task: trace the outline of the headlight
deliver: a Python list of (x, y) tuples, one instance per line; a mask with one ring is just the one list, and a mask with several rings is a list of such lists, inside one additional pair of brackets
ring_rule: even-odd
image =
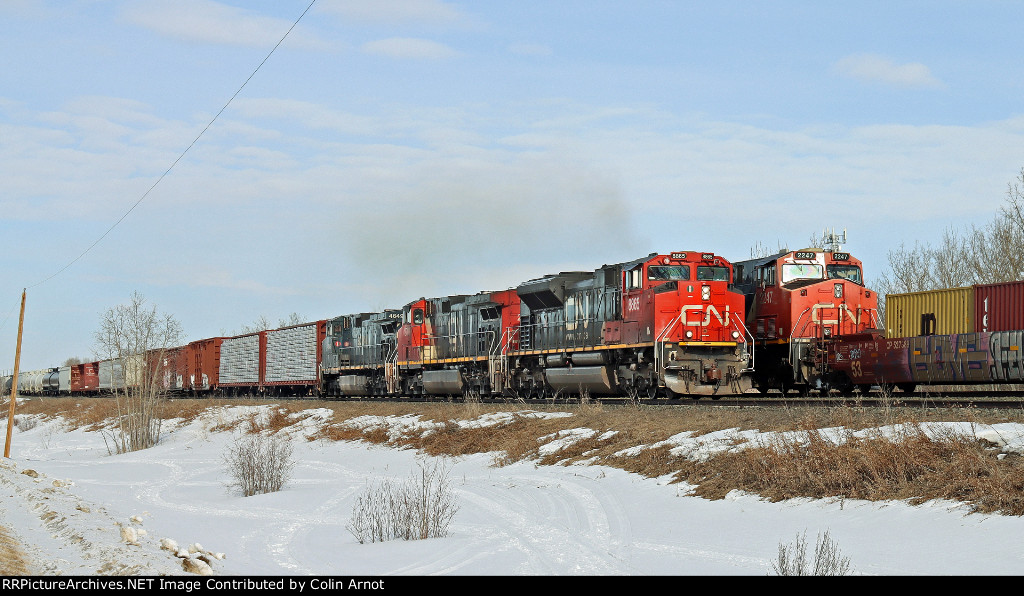
[(687, 330), (684, 335), (686, 339), (692, 339), (693, 335), (693, 333), (691, 330)]
[(734, 330), (735, 331), (732, 331), (731, 335), (733, 339), (738, 339), (740, 335), (739, 332)]

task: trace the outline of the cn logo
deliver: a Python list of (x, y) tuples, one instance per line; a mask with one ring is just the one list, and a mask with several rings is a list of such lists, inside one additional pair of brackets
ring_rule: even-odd
[[(845, 303), (835, 305), (828, 303), (819, 303), (812, 306), (811, 319), (813, 323), (830, 324), (839, 324), (843, 316), (844, 310), (847, 318), (855, 325), (859, 325), (861, 317), (859, 312), (855, 312)], [(835, 318), (824, 318), (831, 313), (831, 309), (835, 309)]]
[[(709, 325), (713, 317), (718, 320), (719, 324), (724, 326), (728, 326), (730, 322), (730, 312), (728, 304), (725, 308), (724, 313), (720, 313), (713, 305), (709, 304), (706, 308), (702, 305), (687, 305), (683, 307), (682, 312), (683, 321), (686, 326), (705, 326)], [(696, 311), (696, 316), (689, 314)], [(699, 315), (703, 313), (703, 318)]]

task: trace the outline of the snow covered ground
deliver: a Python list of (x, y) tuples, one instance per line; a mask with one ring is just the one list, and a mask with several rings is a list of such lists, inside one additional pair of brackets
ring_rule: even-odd
[[(31, 429), (14, 431), (12, 458), (0, 460), (0, 522), (21, 540), (37, 574), (90, 575), (100, 573), (183, 574), (181, 560), (159, 546), (162, 539), (171, 539), (183, 548), (194, 543), (225, 558), (212, 560), (217, 575), (317, 575), (326, 576), (441, 575), (762, 575), (770, 573), (780, 545), (805, 532), (812, 548), (816, 534), (827, 530), (856, 574), (1019, 574), (1024, 572), (1024, 519), (971, 513), (954, 503), (934, 502), (917, 507), (898, 502), (800, 500), (774, 504), (736, 491), (720, 502), (687, 496), (688, 487), (600, 466), (538, 466), (529, 462), (494, 468), (494, 453), (455, 458), (445, 461), (459, 507), (447, 538), (360, 544), (346, 528), (356, 498), (372, 479), (409, 477), (423, 457), (411, 450), (398, 450), (361, 443), (305, 439), (330, 412), (325, 411), (290, 428), (297, 462), (292, 479), (281, 492), (245, 498), (228, 490), (223, 455), (235, 434), (210, 430), (217, 424), (252, 411), (252, 406), (212, 409), (191, 423), (166, 423), (159, 446), (132, 454), (109, 455), (100, 432), (66, 431), (59, 420), (40, 421)], [(1024, 426), (1000, 424), (997, 428), (960, 425), (961, 430), (1000, 439), (1008, 449), (1020, 449)], [(695, 440), (681, 435), (678, 448), (693, 451), (716, 447), (715, 436)], [(415, 417), (384, 420), (367, 417), (365, 424), (417, 424)], [(122, 527), (145, 531), (133, 546), (122, 541)], [(572, 436), (551, 437), (550, 450)], [(722, 445), (735, 446), (735, 432)]]

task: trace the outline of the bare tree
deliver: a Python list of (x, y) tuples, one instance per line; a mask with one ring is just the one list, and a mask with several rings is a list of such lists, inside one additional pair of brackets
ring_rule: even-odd
[(301, 315), (296, 312), (292, 312), (287, 319), (279, 319), (278, 324), (279, 327), (286, 327), (301, 324), (307, 322)]
[(272, 326), (268, 318), (264, 315), (260, 315), (251, 325), (243, 325), (236, 335), (240, 335), (254, 333), (270, 329)]
[(100, 327), (95, 336), (97, 353), (111, 362), (111, 385), (117, 401), (118, 422), (112, 437), (116, 452), (122, 453), (148, 448), (158, 443), (160, 429), (160, 408), (166, 395), (162, 382), (170, 364), (165, 356), (167, 349), (180, 345), (183, 335), (181, 325), (171, 314), (159, 314), (155, 306), (149, 307), (141, 294), (134, 292), (129, 302), (110, 309), (101, 316)]
[(952, 288), (970, 285), (975, 279), (968, 265), (966, 257), (968, 253), (969, 237), (961, 236), (952, 226), (945, 230), (939, 246), (931, 251), (931, 285), (935, 288)]
[[(265, 315), (261, 315), (250, 325), (244, 325), (237, 331), (229, 334), (225, 332), (225, 335), (241, 335), (260, 332), (274, 328), (270, 320)], [(307, 322), (302, 316), (296, 312), (292, 312), (287, 319), (284, 318), (278, 319), (277, 328), (292, 326)]]
[(73, 366), (81, 364), (86, 361), (81, 358), (77, 357), (69, 357), (63, 362), (62, 366), (67, 367)]
[(758, 241), (750, 250), (750, 259), (757, 259), (783, 253), (788, 251), (787, 247), (782, 244), (781, 241), (777, 241), (777, 248), (774, 250), (768, 248), (768, 246)]

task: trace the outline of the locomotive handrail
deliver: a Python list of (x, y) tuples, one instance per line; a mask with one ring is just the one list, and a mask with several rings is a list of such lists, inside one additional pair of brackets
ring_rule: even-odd
[[(593, 338), (581, 338), (579, 333), (574, 333), (570, 342), (565, 336), (566, 326), (565, 321), (558, 321), (541, 323), (519, 324), (518, 329), (526, 328), (529, 332), (531, 339), (531, 344), (535, 343), (538, 336), (537, 331), (561, 330), (560, 340), (566, 344), (572, 344), (564, 346), (573, 348), (580, 347), (587, 347), (592, 340), (595, 346), (598, 342), (599, 336), (596, 332), (596, 327), (595, 323), (599, 320), (597, 317), (590, 317), (580, 320), (574, 320), (576, 324), (583, 327), (588, 333), (593, 327), (595, 330), (595, 334)], [(531, 345), (531, 349), (536, 349)]]
[[(396, 342), (386, 341), (381, 341), (376, 343), (347, 346), (337, 348), (339, 354), (344, 353), (350, 357), (350, 366), (351, 364), (351, 358), (355, 356), (381, 356), (381, 359), (386, 361), (393, 353), (397, 360), (397, 347)], [(343, 365), (339, 357), (339, 366)], [(363, 363), (354, 363), (357, 365)]]
[(670, 325), (667, 325), (654, 341), (654, 363), (655, 373), (658, 378), (658, 383), (659, 387), (665, 386), (663, 370), (662, 371), (663, 364), (660, 355), (661, 351), (658, 344), (664, 344), (664, 337), (668, 335), (681, 320), (685, 311), (681, 311), (674, 319)]
[(749, 355), (749, 367), (741, 370), (743, 371), (751, 371), (755, 370), (755, 361), (754, 336), (743, 322), (738, 319), (733, 319), (731, 322), (740, 332), (742, 336), (749, 339), (749, 343), (747, 343), (746, 348)]
[(511, 388), (511, 379), (507, 373), (507, 352), (513, 336), (519, 331), (519, 324), (505, 328), (499, 341), (488, 354), (488, 371), (493, 390), (494, 384), (495, 368), (500, 369), (502, 389)]
[[(455, 333), (444, 335), (427, 335), (426, 338), (433, 341), (435, 348), (439, 345), (437, 340), (450, 340), (454, 338), (463, 338), (470, 337), (469, 341), (462, 339), (461, 341), (464, 347), (467, 344), (478, 346), (475, 342), (483, 335), (486, 347), (483, 351), (489, 356), (491, 347), (497, 345), (494, 339), (496, 334), (492, 328), (480, 331), (472, 331), (464, 333)], [(463, 348), (462, 352), (473, 352), (450, 357), (464, 357), (479, 356), (480, 350), (464, 350)], [(456, 352), (459, 352), (459, 341), (453, 342), (449, 341), (446, 347), (451, 348), (454, 344)], [(490, 341), (487, 340), (488, 336), (490, 336)]]
[(515, 335), (519, 329), (519, 325), (516, 325), (505, 328), (499, 340), (489, 352), (488, 357), (494, 357), (500, 354), (504, 357), (507, 353), (512, 340), (511, 336)]

